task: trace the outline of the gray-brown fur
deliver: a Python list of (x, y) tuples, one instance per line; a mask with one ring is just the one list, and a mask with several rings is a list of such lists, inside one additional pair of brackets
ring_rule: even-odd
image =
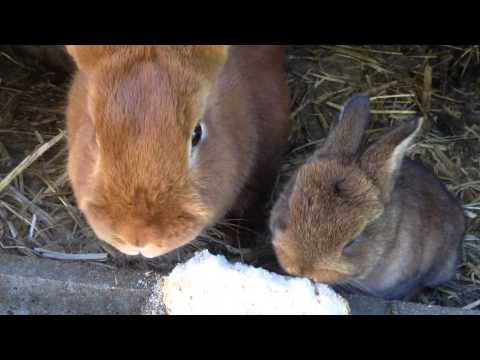
[(271, 215), (271, 227), (274, 248), (281, 266), (292, 275), (306, 276), (318, 282), (345, 285), (356, 290), (389, 299), (406, 297), (423, 287), (432, 287), (449, 280), (455, 272), (460, 245), (466, 229), (466, 219), (461, 205), (436, 177), (420, 163), (403, 159), (408, 146), (421, 128), (422, 119), (411, 119), (392, 130), (361, 154), (358, 150), (369, 116), (369, 104), (367, 96), (355, 96), (346, 103), (338, 124), (333, 128), (324, 145), (295, 174), (277, 201)]

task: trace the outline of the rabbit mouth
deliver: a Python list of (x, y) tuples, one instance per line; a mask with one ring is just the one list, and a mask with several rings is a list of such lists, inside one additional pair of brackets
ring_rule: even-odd
[(151, 259), (162, 256), (169, 252), (169, 251), (162, 248), (150, 247), (148, 247), (141, 249), (133, 247), (123, 246), (115, 246), (116, 249), (125, 255), (130, 256), (143, 256), (144, 258)]
[(151, 259), (162, 256), (191, 242), (198, 237), (203, 228), (190, 232), (179, 238), (164, 238), (166, 239), (157, 238), (151, 239), (145, 242), (141, 241), (137, 243), (132, 243), (115, 236), (109, 239), (108, 243), (122, 253), (129, 256), (143, 256), (144, 258)]
[(162, 256), (179, 247), (180, 246), (172, 247), (162, 247), (154, 245), (148, 245), (142, 248), (129, 245), (121, 245), (115, 244), (114, 247), (119, 251), (125, 255), (130, 256), (143, 256), (144, 258), (151, 259), (156, 258)]

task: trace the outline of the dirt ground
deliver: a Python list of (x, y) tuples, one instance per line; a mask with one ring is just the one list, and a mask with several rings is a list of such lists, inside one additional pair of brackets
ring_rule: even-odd
[[(463, 247), (463, 253), (456, 277), (453, 281), (437, 289), (424, 291), (416, 300), (422, 303), (465, 307), (480, 300), (480, 193), (480, 46), (329, 46), (290, 46), (288, 53), (288, 70), (292, 101), (292, 115), (296, 122), (290, 141), (290, 151), (286, 156), (276, 189), (281, 189), (283, 183), (323, 139), (345, 100), (354, 93), (368, 91), (373, 99), (373, 117), (368, 134), (371, 142), (398, 122), (415, 113), (422, 113), (427, 119), (426, 129), (409, 155), (421, 160), (432, 169), (464, 203), (471, 222)], [(242, 249), (226, 245), (221, 239), (221, 226), (211, 230), (199, 240), (160, 259), (146, 260), (126, 257), (96, 240), (75, 205), (65, 172), (66, 149), (62, 131), (64, 127), (63, 110), (70, 74), (28, 61), (14, 51), (0, 51), (0, 181), (11, 176), (14, 180), (4, 189), (0, 189), (0, 251), (35, 256), (40, 254), (39, 248), (70, 254), (89, 254), (106, 253), (110, 255), (104, 265), (166, 271), (187, 258), (196, 250), (204, 247), (253, 264), (268, 266), (272, 258), (268, 246), (260, 241), (258, 248)], [(48, 150), (37, 159), (33, 158), (42, 146)], [(31, 166), (17, 168), (23, 161), (31, 161)], [(227, 221), (222, 226), (241, 226)]]

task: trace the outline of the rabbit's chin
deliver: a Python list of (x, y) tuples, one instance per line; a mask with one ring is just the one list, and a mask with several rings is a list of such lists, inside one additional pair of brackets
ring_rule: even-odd
[(193, 241), (200, 235), (203, 230), (203, 227), (199, 228), (191, 232), (186, 232), (182, 237), (163, 239), (151, 239), (143, 243), (138, 244), (134, 244), (127, 241), (118, 241), (112, 236), (101, 236), (99, 235), (106, 235), (98, 233), (96, 234), (99, 239), (111, 246), (123, 254), (129, 256), (143, 256), (144, 258), (153, 259), (167, 254)]
[(180, 247), (189, 243), (189, 242), (194, 240), (194, 238), (189, 238), (183, 241), (179, 241), (175, 242), (168, 246), (158, 246), (154, 244), (149, 244), (143, 247), (139, 247), (133, 246), (129, 244), (112, 244), (111, 242), (107, 242), (116, 249), (123, 254), (129, 256), (142, 256), (145, 258), (151, 259), (159, 257), (164, 255)]
[(171, 251), (171, 250), (168, 249), (151, 246), (147, 246), (147, 247), (141, 249), (133, 247), (125, 246), (117, 246), (116, 249), (120, 251), (122, 253), (129, 256), (143, 256), (144, 258), (151, 259), (159, 257)]

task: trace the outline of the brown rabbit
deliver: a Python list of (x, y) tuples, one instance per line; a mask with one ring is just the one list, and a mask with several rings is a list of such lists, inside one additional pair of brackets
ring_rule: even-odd
[(132, 46), (70, 46), (66, 48), (77, 64), (78, 70), (73, 81), (67, 106), (68, 158), (68, 172), (79, 207), (98, 237), (126, 254), (157, 257), (192, 241), (204, 230), (228, 213), (239, 214), (259, 206), (257, 194), (268, 194), (273, 183), (291, 126), (283, 46), (226, 46), (222, 45)]
[(367, 96), (358, 95), (346, 102), (338, 123), (320, 148), (294, 175), (277, 201), (272, 212), (270, 224), (275, 252), (282, 268), (290, 274), (307, 277), (318, 282), (336, 285), (387, 299), (395, 299), (411, 296), (423, 287), (433, 287), (448, 280), (454, 275), (461, 243), (466, 229), (466, 219), (461, 205), (432, 173), (417, 162), (404, 158), (407, 149), (421, 128), (423, 119), (417, 118), (406, 121), (360, 153), (359, 148), (369, 117), (369, 100)]

